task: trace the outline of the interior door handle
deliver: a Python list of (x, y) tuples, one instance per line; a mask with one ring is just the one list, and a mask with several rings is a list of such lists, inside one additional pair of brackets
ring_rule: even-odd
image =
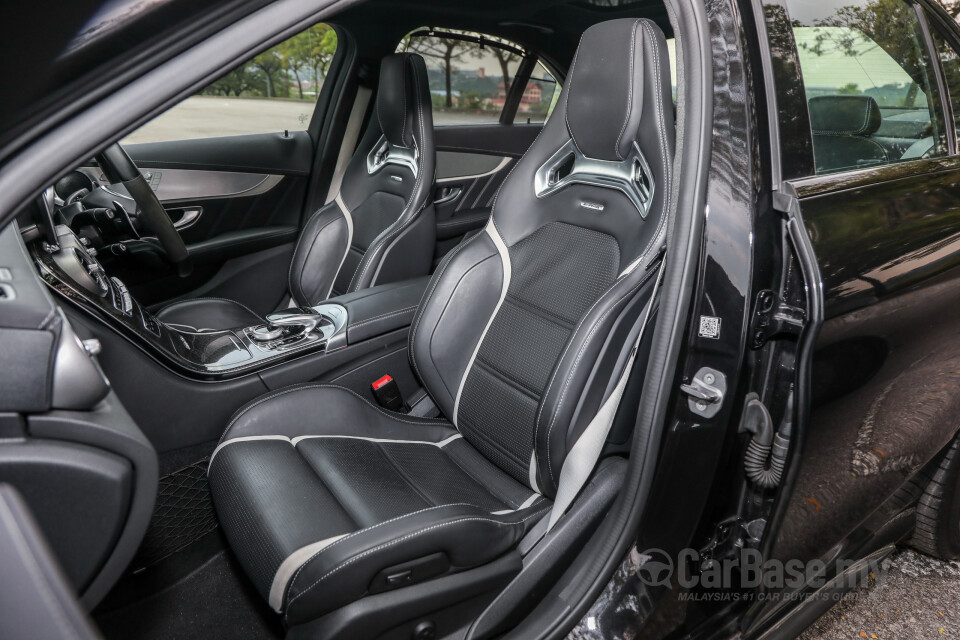
[(434, 205), (436, 205), (454, 201), (462, 192), (462, 187), (458, 186), (453, 186), (451, 187), (438, 187), (435, 193)]
[[(196, 223), (202, 213), (202, 207), (189, 207), (191, 208), (172, 209), (166, 211), (174, 220), (173, 224), (176, 229), (181, 230), (189, 227)], [(177, 211), (180, 212), (180, 216), (175, 218)]]

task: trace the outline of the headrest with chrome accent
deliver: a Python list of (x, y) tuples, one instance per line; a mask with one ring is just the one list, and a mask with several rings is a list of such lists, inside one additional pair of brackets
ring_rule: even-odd
[[(418, 78), (427, 78), (425, 63), (420, 55), (408, 53), (399, 53), (385, 56), (381, 63), (376, 109), (377, 116), (383, 135), (393, 146), (410, 147), (414, 145), (416, 114), (419, 110), (430, 109), (429, 86), (419, 86)], [(415, 66), (422, 67), (418, 76)]]
[(552, 221), (573, 224), (613, 236), (617, 240), (624, 265), (647, 253), (661, 226), (671, 191), (675, 130), (671, 97), (670, 70), (665, 37), (657, 24), (647, 19), (619, 19), (590, 26), (584, 33), (555, 108), (537, 138), (504, 181), (493, 204), (492, 220), (508, 248)]

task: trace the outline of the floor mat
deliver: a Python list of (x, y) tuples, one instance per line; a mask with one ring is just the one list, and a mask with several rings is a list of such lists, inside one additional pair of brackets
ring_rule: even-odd
[(220, 551), (188, 575), (160, 592), (125, 607), (96, 616), (95, 620), (106, 639), (143, 640), (230, 639), (270, 640), (283, 638), (283, 630), (277, 617), (247, 582), (240, 569), (226, 551)]

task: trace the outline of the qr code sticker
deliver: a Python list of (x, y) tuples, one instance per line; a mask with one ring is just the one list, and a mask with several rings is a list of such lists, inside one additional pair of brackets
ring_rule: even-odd
[(720, 329), (721, 319), (717, 317), (705, 316), (701, 316), (699, 326), (699, 336), (705, 338), (718, 339), (720, 334)]

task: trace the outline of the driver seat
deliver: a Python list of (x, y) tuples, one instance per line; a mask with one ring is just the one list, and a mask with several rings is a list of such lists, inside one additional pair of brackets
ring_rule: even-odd
[[(298, 239), (289, 271), (288, 292), (294, 305), (314, 306), (331, 297), (378, 285), (428, 275), (432, 262), (435, 239), (435, 216), (432, 200), (435, 170), (432, 111), (425, 62), (418, 54), (399, 53), (386, 56), (381, 64), (375, 114), (346, 169), (337, 195), (308, 219)], [(240, 302), (221, 298), (194, 298), (172, 303), (159, 311), (157, 318), (167, 324), (186, 326), (196, 330), (217, 330), (261, 324), (262, 318)]]
[[(673, 180), (674, 130), (667, 49), (663, 33), (650, 19), (620, 19), (587, 28), (554, 112), (535, 141), (503, 183), (486, 229), (453, 249), (436, 270), (411, 325), (409, 352), (412, 367), (440, 411), (440, 419), (387, 411), (346, 388), (317, 383), (282, 389), (255, 400), (235, 414), (209, 461), (208, 476), (217, 516), (232, 550), (259, 593), (285, 620), (291, 637), (330, 637), (330, 625), (357, 618), (386, 628), (469, 597), (498, 590), (489, 573), (495, 570), (514, 576), (521, 566), (519, 543), (571, 490), (563, 472), (587, 466), (580, 453), (600, 436), (587, 428), (609, 397), (614, 399), (654, 294)], [(377, 636), (368, 629), (344, 637)]]

